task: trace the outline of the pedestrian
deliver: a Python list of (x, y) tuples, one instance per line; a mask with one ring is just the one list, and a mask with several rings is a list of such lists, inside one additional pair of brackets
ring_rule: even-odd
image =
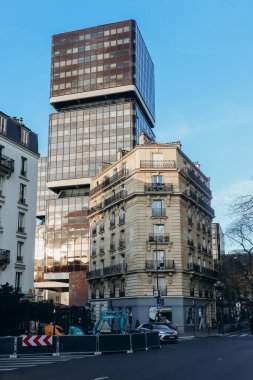
[(140, 323), (138, 319), (137, 318), (135, 325), (136, 330), (140, 325)]

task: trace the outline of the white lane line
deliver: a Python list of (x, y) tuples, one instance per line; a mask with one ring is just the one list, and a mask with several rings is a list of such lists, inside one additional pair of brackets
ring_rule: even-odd
[(109, 377), (105, 376), (107, 377), (102, 377), (92, 379), (94, 380), (102, 380), (109, 379)]
[(0, 369), (0, 373), (2, 370), (2, 372), (5, 371), (10, 371), (18, 369), (19, 368), (11, 367), (13, 368)]

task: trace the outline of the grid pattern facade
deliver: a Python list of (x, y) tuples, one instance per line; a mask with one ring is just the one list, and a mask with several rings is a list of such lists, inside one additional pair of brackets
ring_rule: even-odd
[(52, 114), (50, 120), (49, 168), (48, 179), (49, 181), (88, 177), (98, 174), (99, 166), (102, 161), (107, 162), (114, 162), (117, 158), (117, 150), (120, 148), (127, 150), (131, 150), (133, 148), (135, 132), (134, 127), (135, 114), (133, 101), (119, 103), (116, 105), (106, 105), (99, 107), (77, 110)]
[(49, 273), (53, 272), (57, 273), (64, 272), (70, 272), (83, 270), (87, 267), (84, 265), (88, 262), (89, 242), (88, 238), (89, 232), (89, 226), (87, 217), (88, 197), (80, 196), (81, 197), (60, 198), (48, 201), (46, 237), (46, 244), (45, 273)]
[(37, 210), (36, 212), (37, 216), (44, 216), (46, 212), (46, 201), (49, 199), (55, 198), (56, 194), (49, 190), (47, 186), (47, 157), (41, 157), (38, 162), (38, 166), (37, 195)]

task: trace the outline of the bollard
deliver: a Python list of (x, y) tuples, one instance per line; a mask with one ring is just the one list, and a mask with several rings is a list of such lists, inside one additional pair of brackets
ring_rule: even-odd
[(130, 342), (130, 349), (126, 352), (129, 353), (133, 353), (132, 344), (132, 334), (129, 334)]
[(59, 343), (59, 336), (54, 336), (54, 337), (56, 340), (56, 352), (52, 354), (54, 355), (52, 356), (56, 356), (54, 357), (59, 356), (60, 356)]
[(10, 358), (17, 358), (17, 337), (15, 337), (14, 340), (14, 351), (12, 355), (10, 355)]

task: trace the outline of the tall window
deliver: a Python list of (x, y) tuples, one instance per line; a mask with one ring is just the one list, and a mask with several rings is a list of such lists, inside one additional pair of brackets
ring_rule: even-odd
[(20, 175), (21, 175), (25, 177), (27, 176), (27, 158), (23, 157), (21, 157), (21, 166)]
[(152, 160), (155, 161), (163, 161), (163, 154), (161, 153), (153, 153), (152, 156)]
[(21, 128), (21, 143), (27, 146), (29, 143), (29, 131), (27, 129)]
[(25, 230), (25, 214), (20, 212), (19, 211), (18, 218), (18, 232), (23, 232), (24, 234)]
[(164, 203), (163, 200), (153, 200), (152, 205), (152, 216), (155, 217), (161, 217), (165, 215)]
[(22, 286), (22, 272), (16, 272), (15, 277), (15, 290), (19, 292), (21, 292)]
[(160, 175), (154, 175), (156, 176), (152, 176), (152, 183), (155, 184), (163, 184), (164, 182), (164, 177)]
[(125, 209), (122, 207), (119, 212), (119, 224), (121, 224), (125, 223)]
[(23, 260), (23, 249), (24, 243), (19, 241), (17, 243), (17, 260), (18, 262), (22, 262)]
[(164, 225), (162, 224), (155, 224), (153, 227), (153, 231), (155, 236), (157, 235), (158, 237), (164, 234)]
[(115, 212), (113, 212), (111, 213), (110, 224), (110, 228), (116, 227), (115, 226)]
[(19, 202), (20, 203), (25, 204), (26, 202), (26, 185), (21, 183), (20, 186)]
[(158, 250), (153, 252), (154, 261), (156, 262), (156, 266), (159, 267), (163, 267), (165, 262), (165, 251), (163, 250)]

